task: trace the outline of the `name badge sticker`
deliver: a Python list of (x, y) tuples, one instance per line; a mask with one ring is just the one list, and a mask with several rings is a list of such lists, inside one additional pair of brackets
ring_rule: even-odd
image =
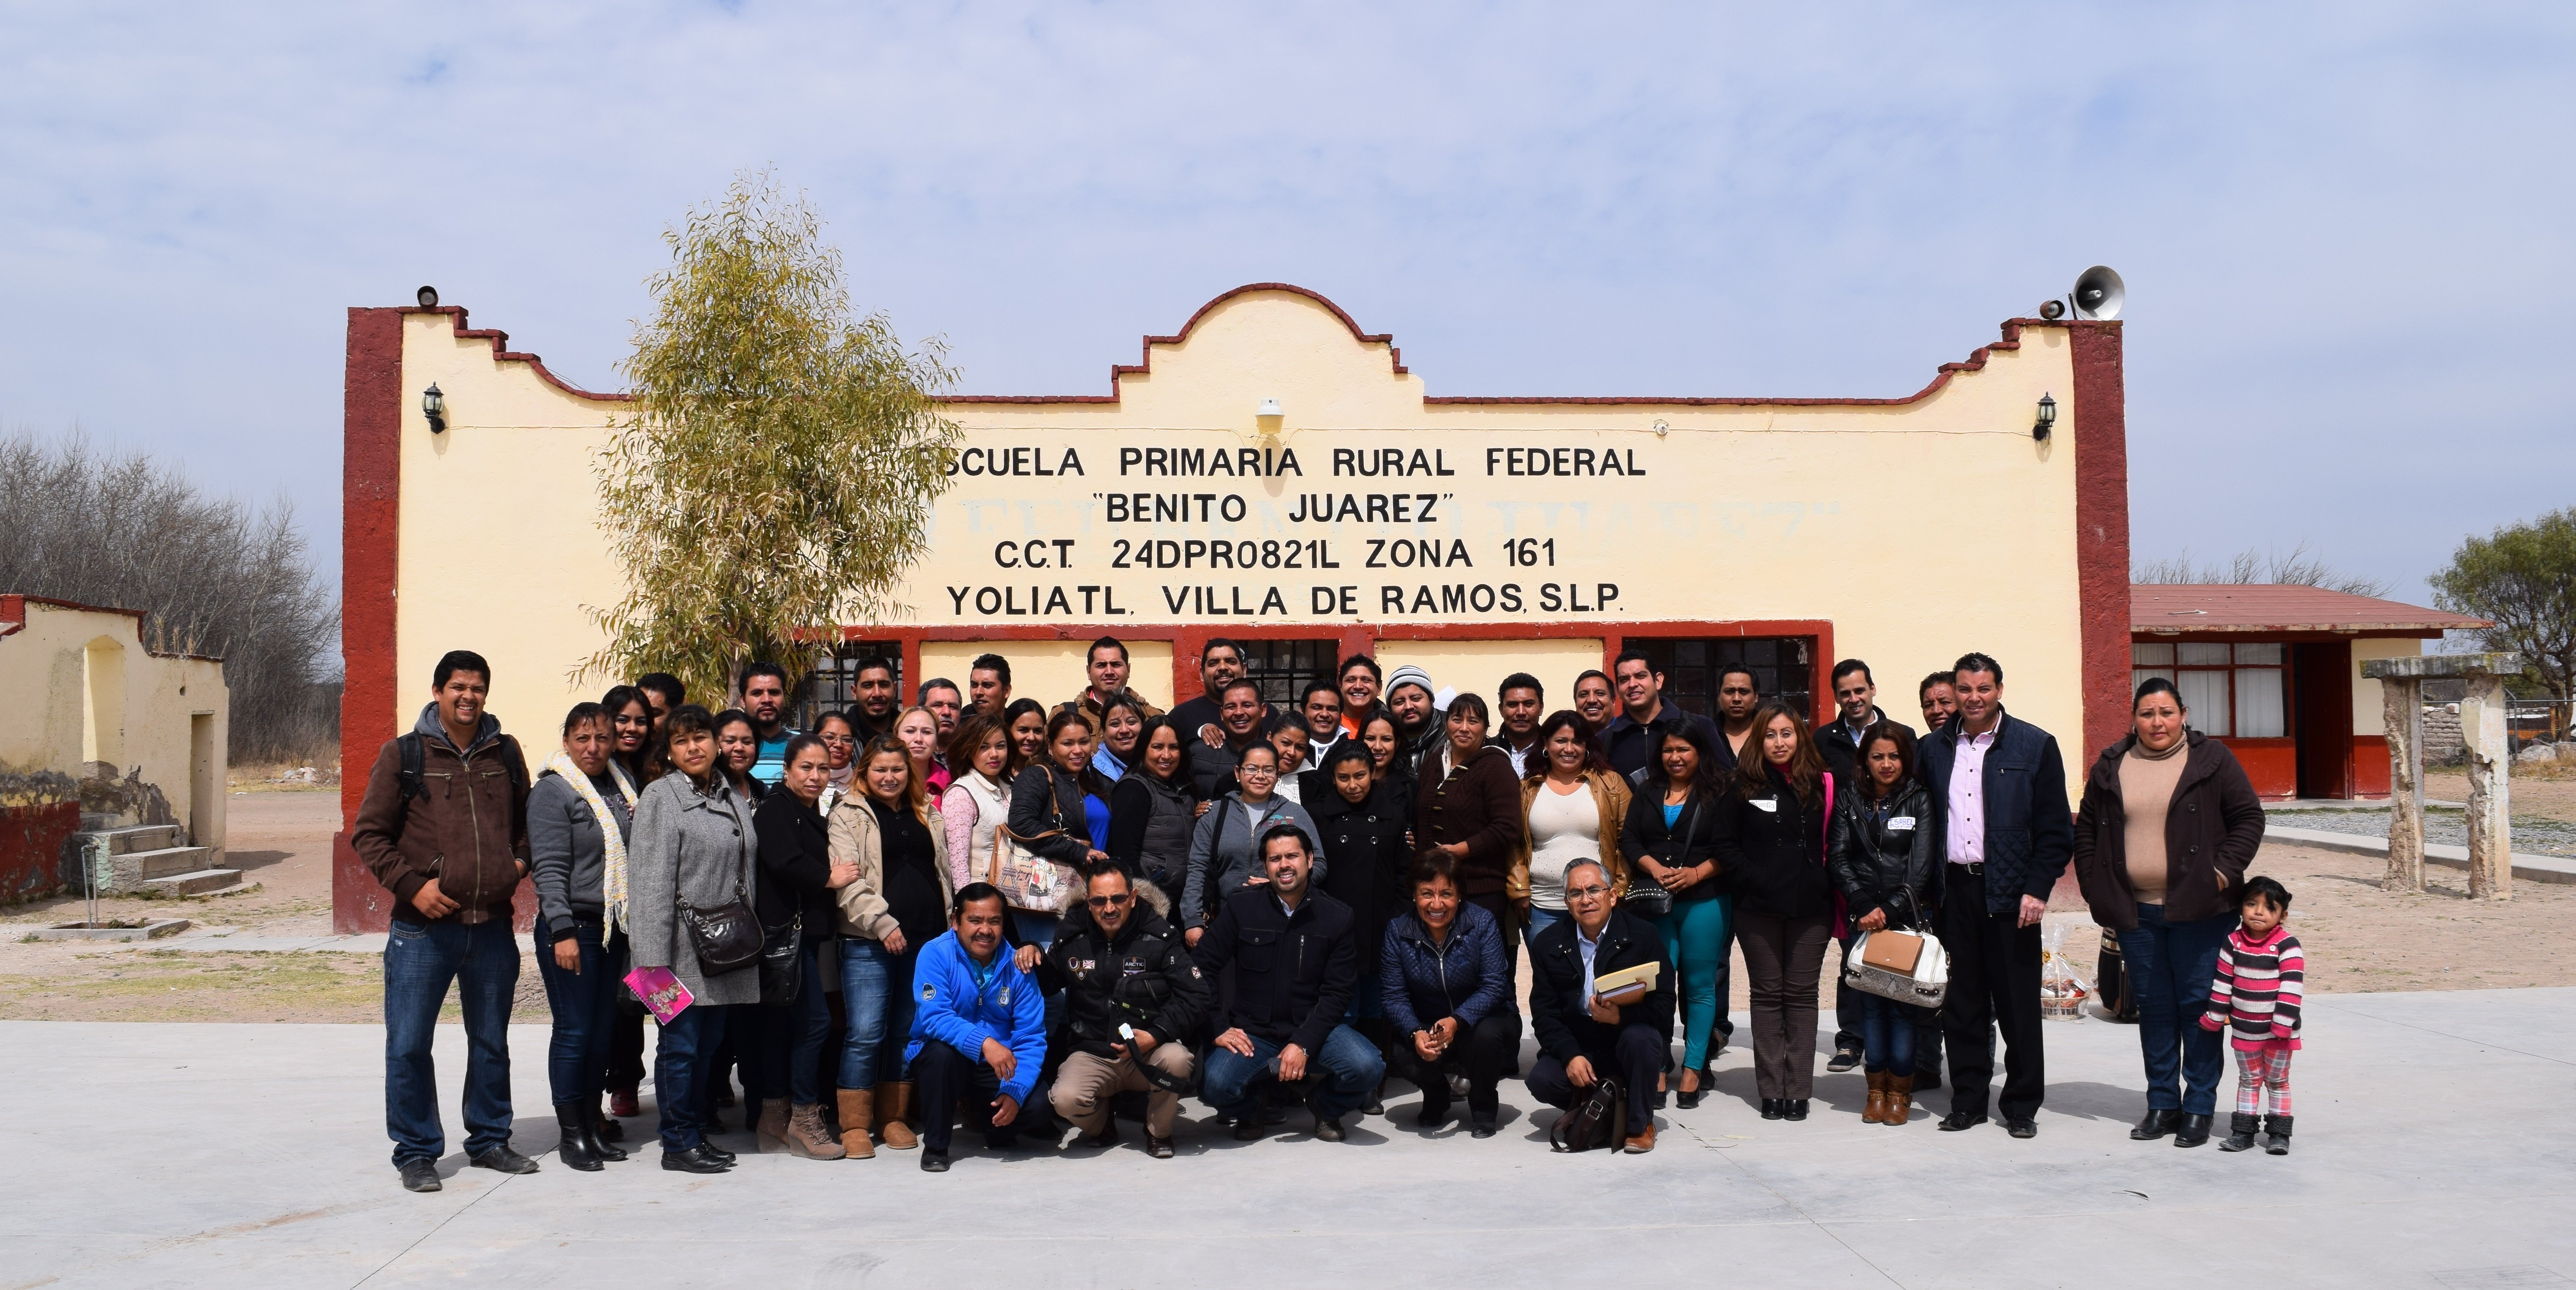
[(1775, 800), (1767, 799), (1756, 799), (1749, 802), (1753, 806), (1766, 812), (1776, 812), (1778, 808)]
[(1886, 827), (1892, 831), (1899, 830), (1912, 830), (1916, 824), (1915, 817), (1910, 816), (1892, 817)]

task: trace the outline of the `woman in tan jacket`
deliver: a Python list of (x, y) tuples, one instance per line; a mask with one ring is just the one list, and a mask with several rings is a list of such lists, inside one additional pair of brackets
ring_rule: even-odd
[(831, 861), (856, 865), (857, 879), (836, 891), (847, 1033), (837, 1083), (843, 1148), (851, 1158), (871, 1158), (877, 1141), (896, 1149), (913, 1148), (918, 1140), (910, 1128), (913, 1085), (902, 1078), (902, 1056), (912, 1022), (914, 969), (921, 947), (945, 930), (953, 897), (944, 830), (933, 811), (907, 745), (890, 735), (872, 740), (858, 753), (854, 792), (836, 803), (826, 823)]
[(1566, 709), (1547, 717), (1536, 730), (1537, 750), (1520, 785), (1524, 836), (1507, 881), (1507, 890), (1522, 915), (1525, 939), (1534, 946), (1539, 933), (1567, 916), (1563, 878), (1566, 866), (1577, 859), (1597, 859), (1611, 876), (1614, 901), (1625, 894), (1629, 871), (1619, 840), (1631, 799), (1630, 785), (1610, 767), (1580, 714)]

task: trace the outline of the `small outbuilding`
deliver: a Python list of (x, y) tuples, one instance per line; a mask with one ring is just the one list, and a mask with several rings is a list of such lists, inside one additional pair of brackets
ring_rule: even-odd
[(2158, 675), (2176, 682), (2192, 727), (2229, 745), (2264, 798), (2385, 798), (2391, 789), (2380, 682), (2360, 674), (2365, 659), (2417, 654), (2446, 631), (2490, 627), (2487, 620), (2381, 599), (2298, 585), (2262, 584), (2133, 584), (2132, 589), (2132, 685)]
[(0, 902), (19, 901), (81, 882), (81, 864), (94, 853), (103, 857), (100, 886), (111, 891), (153, 887), (183, 892), (220, 889), (239, 880), (236, 872), (218, 869), (225, 835), (228, 699), (220, 659), (148, 651), (141, 638), (142, 611), (97, 607), (27, 595), (0, 594), (0, 711), (10, 715), (0, 723)]

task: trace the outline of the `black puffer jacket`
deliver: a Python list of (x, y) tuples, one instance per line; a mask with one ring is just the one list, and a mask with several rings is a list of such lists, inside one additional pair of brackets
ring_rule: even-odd
[(1856, 922), (1874, 909), (1884, 911), (1889, 926), (1928, 928), (1936, 900), (1927, 790), (1908, 777), (1883, 799), (1872, 801), (1859, 792), (1839, 787), (1828, 842), (1828, 865), (1834, 885), (1842, 894), (1848, 916)]
[(1825, 792), (1820, 784), (1813, 805), (1803, 801), (1776, 769), (1767, 768), (1768, 788), (1748, 798), (1741, 790), (1725, 799), (1730, 824), (1719, 844), (1720, 866), (1727, 874), (1737, 911), (1791, 918), (1821, 917), (1831, 913), (1832, 885), (1825, 862)]
[(1103, 936), (1087, 905), (1070, 905), (1055, 940), (1040, 962), (1039, 979), (1044, 990), (1064, 992), (1063, 1042), (1096, 1056), (1109, 1059), (1122, 1022), (1162, 1043), (1193, 1040), (1208, 1014), (1210, 993), (1191, 955), (1167, 920), (1148, 905), (1138, 904), (1115, 936)]

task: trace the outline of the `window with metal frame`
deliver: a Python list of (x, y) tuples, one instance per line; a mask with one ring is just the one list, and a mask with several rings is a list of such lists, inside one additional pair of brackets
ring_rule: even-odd
[(810, 674), (799, 688), (789, 721), (796, 730), (811, 730), (822, 713), (843, 710), (855, 704), (858, 664), (872, 656), (881, 656), (892, 668), (896, 683), (899, 708), (914, 706), (903, 675), (903, 653), (901, 641), (845, 641)]
[(1720, 670), (1740, 665), (1750, 669), (1763, 700), (1780, 699), (1804, 719), (1812, 720), (1814, 637), (1663, 638), (1627, 636), (1623, 644), (1644, 653), (1664, 678), (1663, 699), (1686, 710), (1717, 719), (1716, 695)]
[(1336, 639), (1237, 639), (1243, 651), (1246, 677), (1260, 685), (1264, 701), (1283, 707), (1295, 706), (1305, 685), (1316, 680), (1332, 681), (1338, 661)]
[(2286, 646), (2279, 642), (2134, 642), (2132, 688), (2155, 676), (2174, 682), (2190, 727), (2212, 737), (2275, 738), (2286, 737)]

